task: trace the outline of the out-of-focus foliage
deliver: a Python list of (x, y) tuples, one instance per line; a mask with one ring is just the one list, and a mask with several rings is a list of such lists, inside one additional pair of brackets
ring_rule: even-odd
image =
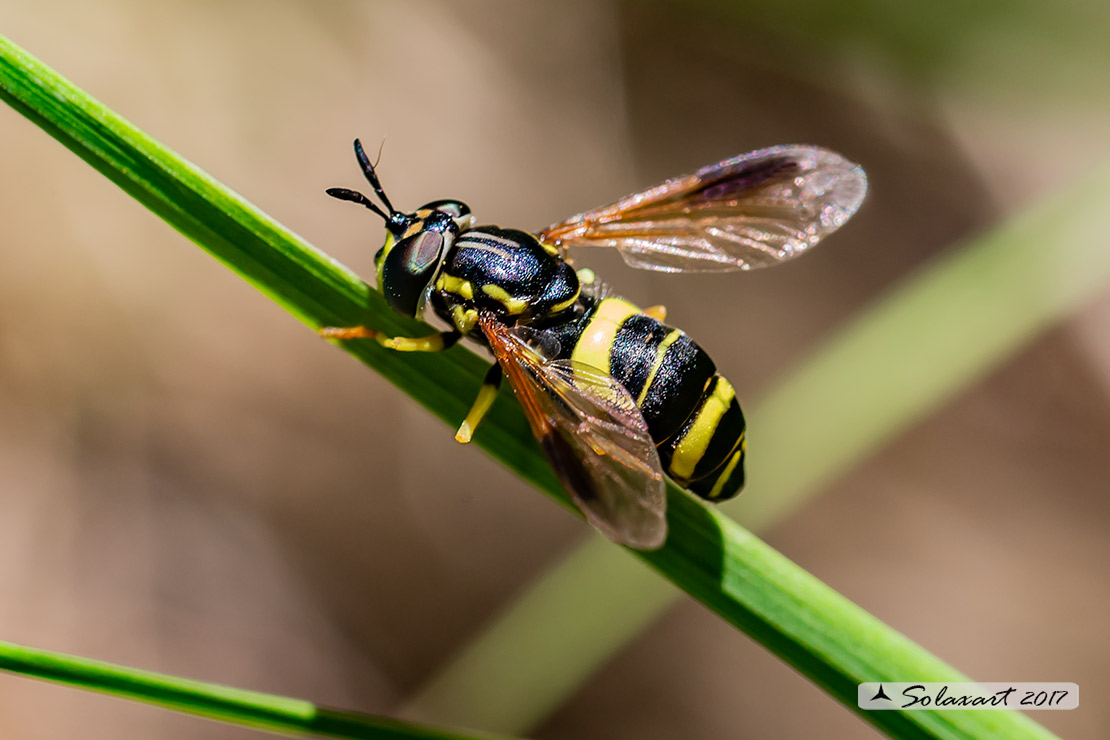
[(145, 702), (159, 707), (266, 731), (297, 736), (305, 734), (354, 740), (499, 740), (496, 736), (480, 733), (459, 733), (397, 721), (389, 718), (336, 710), (318, 706), (307, 701), (185, 679), (27, 647), (0, 641), (0, 669), (77, 688)]
[(830, 53), (849, 61), (887, 72), (919, 84), (959, 89), (989, 96), (1063, 95), (1082, 103), (1106, 105), (1105, 97), (1084, 95), (1096, 80), (1093, 70), (1110, 68), (1110, 6), (1094, 0), (1064, 0), (1055, 3), (1036, 0), (988, 0), (973, 3), (956, 0), (893, 2), (878, 0), (847, 0), (833, 3), (814, 0), (786, 3), (752, 3), (729, 0), (692, 0), (690, 4), (729, 20), (740, 35), (778, 63), (810, 71)]

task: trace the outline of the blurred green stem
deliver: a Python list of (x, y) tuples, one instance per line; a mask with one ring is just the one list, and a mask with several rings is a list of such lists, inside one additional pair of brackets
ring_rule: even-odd
[[(765, 396), (750, 415), (750, 488), (722, 509), (753, 530), (763, 530), (785, 519), (826, 484), (1010, 358), (1031, 340), (1089, 300), (1110, 281), (1110, 247), (1105, 218), (1110, 208), (1110, 164), (1105, 164), (1072, 185), (984, 235), (938, 259), (867, 308)], [(683, 595), (673, 585), (647, 572), (623, 553), (592, 537), (541, 575), (414, 694), (401, 714), (405, 716), (464, 723), (513, 733), (529, 732)]]
[(372, 715), (328, 709), (302, 700), (216, 685), (22, 646), (0, 641), (0, 669), (76, 687), (105, 693), (207, 718), (290, 735), (311, 734), (332, 737), (371, 740), (494, 740), (495, 736), (479, 733), (457, 733), (411, 724)]

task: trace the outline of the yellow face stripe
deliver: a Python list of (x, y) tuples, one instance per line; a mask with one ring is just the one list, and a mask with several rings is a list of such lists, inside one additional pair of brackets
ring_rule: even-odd
[(436, 289), (457, 295), (467, 300), (473, 300), (473, 286), (469, 281), (446, 274), (442, 272), (436, 283)]
[(711, 500), (719, 497), (724, 486), (728, 481), (745, 452), (746, 448), (746, 443), (743, 433), (740, 439), (740, 447), (733, 455), (717, 479), (707, 498)]
[(407, 238), (419, 232), (424, 226), (423, 220), (416, 220), (408, 227), (402, 235), (402, 238)]
[(389, 253), (394, 245), (395, 240), (394, 236), (392, 232), (387, 232), (386, 238), (382, 249), (382, 253), (383, 257)]
[(657, 373), (664, 361), (665, 354), (673, 342), (683, 336), (683, 332), (679, 330), (674, 330), (667, 335), (658, 347), (657, 356), (640, 393), (636, 400), (637, 406), (642, 406)]
[(719, 377), (712, 394), (702, 404), (693, 423), (685, 435), (675, 448), (670, 466), (671, 475), (677, 480), (686, 481), (693, 475), (696, 466), (706, 451), (721, 418), (728, 409), (735, 396), (734, 388), (723, 377)]
[(519, 314), (524, 312), (528, 306), (527, 301), (513, 297), (503, 288), (499, 286), (490, 284), (482, 285), (482, 291), (503, 305), (510, 314)]
[(386, 257), (394, 245), (394, 237), (391, 232), (387, 232), (386, 238), (383, 246), (377, 256), (375, 263), (377, 288), (381, 292), (383, 291), (382, 278), (382, 266)]
[(572, 360), (598, 369), (607, 374), (611, 373), (610, 354), (616, 334), (625, 320), (640, 312), (636, 306), (622, 299), (616, 298), (606, 298), (599, 304), (596, 312), (582, 333), (572, 353)]

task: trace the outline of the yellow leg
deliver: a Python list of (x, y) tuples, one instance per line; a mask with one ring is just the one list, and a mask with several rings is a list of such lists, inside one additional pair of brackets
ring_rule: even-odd
[(654, 305), (643, 310), (644, 314), (660, 322), (665, 322), (667, 314), (667, 310), (665, 306), (661, 305)]
[(435, 352), (447, 349), (454, 345), (460, 337), (459, 333), (454, 331), (441, 332), (429, 336), (416, 338), (402, 337), (389, 337), (381, 332), (362, 326), (357, 327), (326, 327), (318, 330), (319, 335), (326, 338), (345, 340), (362, 338), (374, 339), (383, 347), (399, 351)]
[(496, 398), (502, 377), (501, 366), (495, 363), (487, 373), (477, 397), (466, 417), (460, 426), (455, 436), (456, 440), (461, 443), (469, 443), (473, 435), (482, 419), (486, 414)]

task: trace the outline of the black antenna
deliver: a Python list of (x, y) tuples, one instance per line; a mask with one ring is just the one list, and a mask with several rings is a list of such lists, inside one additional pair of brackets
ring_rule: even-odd
[(372, 186), (377, 194), (392, 214), (394, 210), (379, 181), (373, 165), (365, 153), (359, 140), (355, 138), (354, 143), (355, 153), (365, 176)]
[(325, 191), (331, 197), (360, 204), (371, 210), (388, 222), (389, 216), (378, 206), (361, 193), (344, 188), (330, 188)]

